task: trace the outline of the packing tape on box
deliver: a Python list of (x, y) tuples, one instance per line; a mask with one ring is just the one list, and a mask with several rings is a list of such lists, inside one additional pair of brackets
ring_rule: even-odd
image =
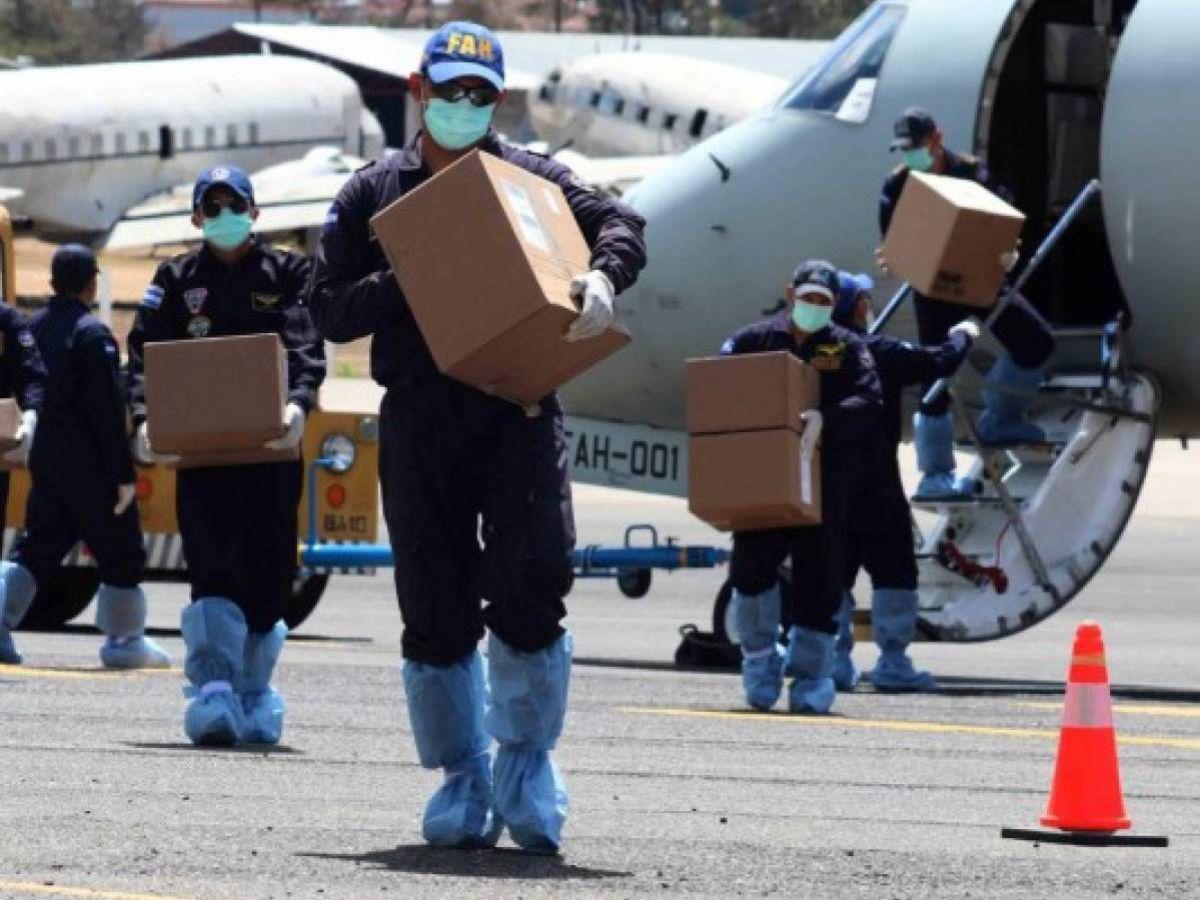
[[(563, 261), (564, 255), (561, 249), (554, 240), (552, 234), (544, 229), (529, 194), (524, 187), (503, 179), (499, 179), (517, 220), (518, 226), (527, 244), (536, 248), (560, 263), (559, 267), (565, 278), (569, 279), (575, 275)], [(552, 194), (548, 189), (545, 194), (548, 200), (554, 199)], [(556, 202), (551, 208), (556, 208)]]

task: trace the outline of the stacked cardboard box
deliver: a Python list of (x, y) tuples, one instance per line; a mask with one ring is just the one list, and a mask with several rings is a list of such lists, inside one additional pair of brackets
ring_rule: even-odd
[(629, 332), (619, 325), (592, 339), (570, 343), (563, 338), (579, 309), (568, 293), (571, 279), (590, 270), (590, 251), (559, 186), (493, 156), (476, 150), (376, 215), (371, 223), (431, 353), (442, 373), (492, 394), (528, 406), (603, 359), (624, 347), (630, 340)]
[(891, 272), (909, 283), (919, 292), (931, 298), (985, 308), (992, 305), (1007, 273), (1001, 259), (1016, 246), (1024, 224), (1025, 215), (980, 185), (969, 180), (910, 172), (881, 250)]
[(788, 352), (767, 353), (689, 360), (686, 371), (687, 412), (689, 432), (689, 505), (692, 513), (721, 530), (755, 530), (816, 524), (821, 521), (819, 454), (806, 461), (800, 454), (801, 412), (819, 406), (819, 373)]
[(254, 335), (149, 343), (145, 347), (146, 404), (151, 442), (156, 452), (181, 456), (179, 468), (296, 460), (300, 450), (265, 450), (264, 443), (284, 435), (283, 415), (288, 390), (286, 354), (277, 334)]

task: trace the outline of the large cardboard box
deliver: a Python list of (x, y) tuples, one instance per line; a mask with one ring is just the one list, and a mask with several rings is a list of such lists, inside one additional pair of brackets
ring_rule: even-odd
[(570, 343), (563, 338), (579, 309), (568, 293), (571, 278), (590, 270), (590, 252), (559, 186), (493, 156), (476, 150), (376, 215), (371, 223), (440, 371), (485, 391), (522, 404), (532, 404), (630, 342), (629, 332), (619, 325), (590, 340)]
[[(9, 398), (0, 398), (0, 455), (16, 448), (19, 443), (15, 437), (21, 421), (21, 411), (15, 399)], [(9, 471), (19, 468), (18, 464), (0, 458), (0, 471)]]
[(780, 429), (691, 436), (689, 440), (689, 507), (692, 513), (720, 530), (748, 531), (819, 524), (821, 520), (819, 452), (806, 462), (800, 455), (800, 437), (793, 429)]
[(910, 172), (881, 249), (891, 271), (928, 297), (984, 308), (992, 305), (1006, 273), (1000, 257), (1015, 247), (1026, 219), (1022, 213), (983, 187), (970, 180)]
[(283, 414), (287, 396), (287, 360), (283, 346), (275, 334), (252, 335), (149, 343), (145, 347), (146, 404), (151, 442), (158, 453), (181, 455), (180, 467), (244, 464), (297, 459), (300, 450), (265, 450), (264, 443), (284, 434)]
[(821, 522), (819, 452), (806, 461), (800, 456), (800, 412), (820, 406), (819, 373), (788, 352), (688, 360), (686, 374), (689, 438), (689, 507), (694, 514), (719, 529), (743, 531), (811, 525)]
[(800, 429), (799, 413), (819, 406), (819, 374), (791, 353), (779, 352), (693, 359), (686, 362), (686, 407), (689, 432), (694, 435), (738, 431), (763, 430), (779, 428)]

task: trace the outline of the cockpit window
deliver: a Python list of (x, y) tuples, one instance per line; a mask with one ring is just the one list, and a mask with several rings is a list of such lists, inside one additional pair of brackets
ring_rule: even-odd
[(868, 84), (871, 94), (897, 30), (907, 11), (906, 4), (890, 2), (876, 2), (843, 32), (826, 55), (783, 96), (779, 104), (787, 108), (815, 110), (837, 114), (855, 91), (861, 92)]

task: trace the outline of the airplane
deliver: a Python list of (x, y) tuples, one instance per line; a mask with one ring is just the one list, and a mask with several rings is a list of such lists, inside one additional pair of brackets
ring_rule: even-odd
[(329, 66), (291, 56), (258, 55), (18, 69), (0, 72), (0, 194), (13, 213), (30, 219), (36, 232), (47, 237), (95, 240), (106, 234), (129, 208), (156, 193), (192, 179), (204, 167), (225, 161), (253, 172), (324, 146), (367, 159), (383, 151), (383, 129), (363, 104), (356, 82)]
[[(782, 285), (801, 257), (827, 258), (855, 272), (873, 268), (879, 187), (897, 160), (888, 154), (893, 120), (906, 106), (919, 105), (934, 112), (950, 146), (982, 156), (1028, 215), (1024, 246), (1037, 247), (1090, 179), (1100, 178), (1104, 203), (1085, 208), (1027, 291), (1055, 322), (1059, 350), (1039, 399), (1039, 422), (1051, 429), (1052, 449), (976, 453), (972, 471), (989, 475), (986, 493), (974, 502), (925, 509), (917, 553), (921, 570), (921, 632), (934, 641), (973, 641), (1005, 637), (1038, 623), (1070, 601), (1101, 570), (1134, 510), (1156, 437), (1187, 436), (1200, 431), (1200, 358), (1195, 299), (1200, 293), (1200, 256), (1193, 246), (1200, 188), (1187, 161), (1200, 158), (1200, 127), (1186, 111), (1200, 107), (1200, 5), (1189, 0), (1080, 0), (876, 0), (776, 103), (696, 145), (628, 191), (626, 199), (646, 217), (650, 263), (635, 286), (617, 302), (636, 338), (629, 347), (562, 389), (571, 435), (572, 476), (579, 481), (685, 496), (687, 481), (682, 361), (712, 354), (736, 328), (778, 308)], [(962, 378), (964, 399), (990, 361), (987, 345), (975, 350)], [(1006, 573), (1007, 588), (978, 573), (992, 569)]]

